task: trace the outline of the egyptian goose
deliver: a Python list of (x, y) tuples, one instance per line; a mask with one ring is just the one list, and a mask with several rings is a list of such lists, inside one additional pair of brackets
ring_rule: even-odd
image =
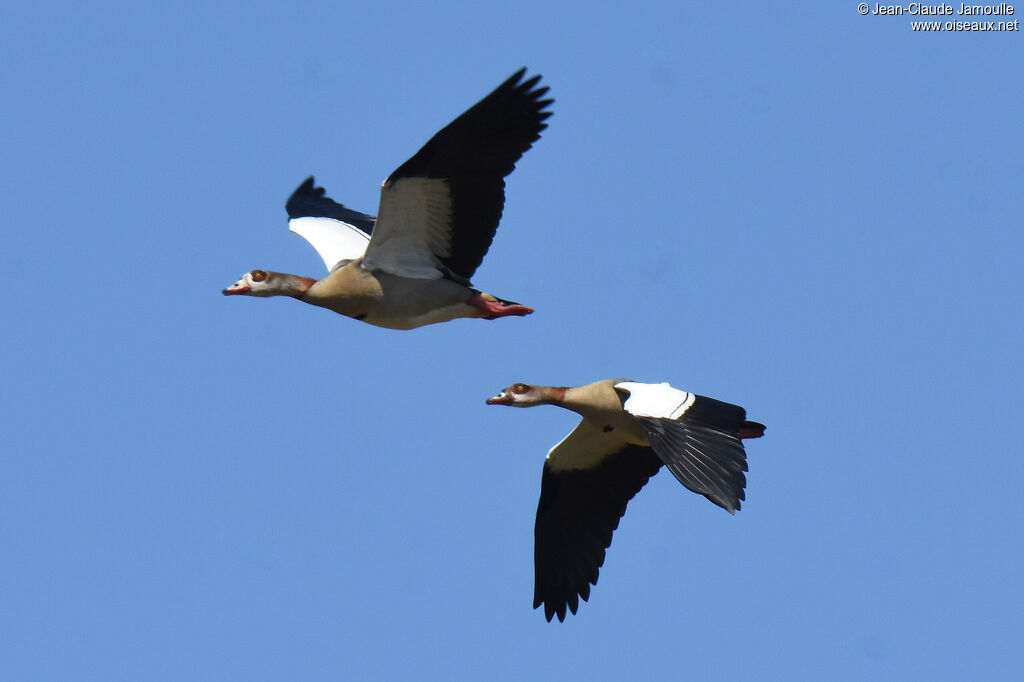
[(595, 585), (608, 547), (629, 501), (664, 464), (685, 487), (732, 513), (739, 509), (744, 496), (746, 461), (742, 439), (762, 437), (766, 426), (747, 420), (744, 408), (672, 388), (668, 383), (648, 384), (619, 379), (609, 379), (577, 387), (536, 386), (517, 382), (488, 400), (486, 404), (527, 407), (544, 404), (556, 405), (576, 412), (583, 417), (575, 429), (550, 451), (545, 459), (535, 529), (535, 609), (542, 604), (548, 621), (555, 615), (563, 622), (567, 609), (575, 615), (580, 599), (588, 600), (591, 584)]
[(525, 67), (440, 131), (383, 182), (377, 218), (348, 209), (325, 196), (310, 176), (287, 201), (290, 229), (309, 241), (326, 263), (329, 273), (323, 280), (254, 269), (222, 292), (226, 295), (289, 296), (374, 325), (396, 329), (407, 329), (463, 317), (493, 318), (533, 313), (533, 309), (472, 288), (470, 281), (492, 242), (502, 213), (504, 201), (504, 180), (527, 149), (538, 139), (551, 112), (545, 110), (553, 99), (541, 99), (548, 87), (537, 87), (539, 75), (524, 80)]

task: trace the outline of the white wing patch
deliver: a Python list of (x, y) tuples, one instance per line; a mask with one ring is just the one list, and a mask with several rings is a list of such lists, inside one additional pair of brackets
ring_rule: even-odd
[(319, 254), (330, 272), (340, 261), (353, 260), (362, 257), (370, 240), (369, 236), (357, 227), (335, 219), (323, 217), (301, 217), (289, 220), (289, 229), (307, 240)]
[(674, 419), (680, 418), (693, 403), (696, 395), (671, 387), (668, 383), (654, 384), (648, 384), (636, 382), (622, 382), (615, 385), (616, 389), (627, 391), (629, 395), (623, 406), (626, 411), (635, 416)]
[(367, 249), (363, 262), (365, 268), (412, 278), (437, 279), (443, 277), (443, 268), (439, 258), (450, 256), (452, 209), (450, 189), (444, 179), (404, 177), (384, 184), (372, 241)]

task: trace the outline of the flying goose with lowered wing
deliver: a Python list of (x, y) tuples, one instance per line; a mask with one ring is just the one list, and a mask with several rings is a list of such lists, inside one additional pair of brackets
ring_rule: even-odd
[(289, 296), (377, 326), (402, 330), (464, 317), (490, 319), (531, 314), (533, 309), (472, 288), (470, 280), (491, 245), (503, 210), (505, 178), (546, 127), (551, 99), (542, 99), (549, 89), (538, 86), (539, 74), (526, 79), (524, 67), (440, 131), (383, 182), (377, 218), (359, 213), (329, 199), (310, 176), (287, 201), (290, 229), (308, 240), (321, 256), (330, 272), (322, 279), (254, 269), (222, 292), (226, 295)]
[(548, 404), (575, 411), (583, 417), (574, 430), (548, 453), (544, 465), (535, 528), (535, 609), (543, 604), (548, 622), (556, 615), (563, 622), (567, 610), (576, 614), (580, 598), (586, 601), (602, 567), (607, 549), (630, 500), (664, 464), (683, 485), (733, 514), (744, 499), (746, 455), (741, 439), (762, 437), (766, 426), (747, 420), (744, 408), (672, 388), (668, 383), (648, 384), (619, 379), (608, 379), (577, 387), (540, 386), (515, 383), (488, 400), (486, 404), (525, 407)]

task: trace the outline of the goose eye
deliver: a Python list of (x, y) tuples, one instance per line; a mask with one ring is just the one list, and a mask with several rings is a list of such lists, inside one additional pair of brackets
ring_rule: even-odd
[(525, 384), (520, 383), (516, 384), (512, 387), (512, 392), (517, 393), (523, 393), (527, 392), (528, 388)]
[(254, 282), (260, 282), (264, 281), (267, 277), (267, 272), (260, 270), (256, 270), (251, 273), (251, 277)]

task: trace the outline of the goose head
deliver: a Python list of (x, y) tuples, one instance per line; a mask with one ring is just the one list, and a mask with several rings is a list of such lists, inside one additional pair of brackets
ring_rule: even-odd
[(257, 269), (244, 274), (237, 282), (223, 290), (223, 295), (244, 295), (262, 297), (279, 296), (277, 295), (298, 296), (303, 295), (316, 280), (309, 278)]
[(565, 388), (546, 386), (537, 386), (524, 383), (515, 383), (505, 388), (497, 395), (486, 400), (487, 405), (504, 405), (520, 407), (526, 407), (544, 404), (557, 404), (563, 399)]

